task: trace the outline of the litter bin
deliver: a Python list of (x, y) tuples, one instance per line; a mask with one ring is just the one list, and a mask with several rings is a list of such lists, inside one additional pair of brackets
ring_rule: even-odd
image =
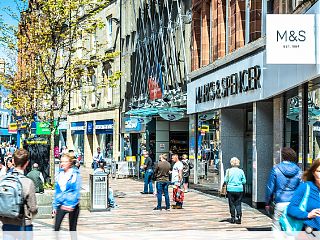
[(91, 201), (90, 211), (108, 211), (110, 210), (108, 202), (109, 186), (109, 174), (102, 173), (100, 174), (93, 174), (95, 175), (90, 174), (90, 203)]

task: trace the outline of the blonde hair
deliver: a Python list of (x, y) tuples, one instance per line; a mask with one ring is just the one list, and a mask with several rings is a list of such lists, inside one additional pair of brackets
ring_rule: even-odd
[(236, 157), (232, 157), (230, 161), (231, 166), (234, 167), (239, 167), (240, 165), (240, 160)]
[(68, 162), (73, 162), (74, 158), (74, 155), (69, 153), (65, 153), (67, 154), (63, 154), (61, 158), (66, 158), (70, 161)]
[(160, 156), (165, 160), (167, 160), (168, 157), (167, 154), (161, 154)]
[(187, 159), (188, 157), (188, 155), (187, 154), (183, 154), (182, 157), (183, 158)]

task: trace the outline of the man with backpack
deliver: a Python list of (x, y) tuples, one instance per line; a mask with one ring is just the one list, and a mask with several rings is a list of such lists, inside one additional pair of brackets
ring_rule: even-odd
[[(145, 171), (144, 182), (144, 191), (140, 193), (143, 194), (153, 194), (153, 186), (152, 179), (154, 171), (153, 172), (153, 167), (154, 163), (150, 157), (149, 158), (149, 154), (146, 150), (144, 153), (145, 161), (143, 167)], [(149, 192), (148, 190), (149, 187)]]
[[(32, 180), (24, 176), (24, 171), (29, 163), (28, 158), (28, 152), (24, 149), (19, 149), (14, 152), (13, 157), (13, 161), (15, 165), (15, 168), (12, 174), (6, 175), (6, 177), (2, 178), (0, 182), (0, 220), (3, 224), (2, 229), (4, 231), (32, 231), (33, 229), (32, 220), (33, 216), (37, 213), (38, 209), (37, 205), (35, 192), (35, 188), (34, 184)], [(3, 192), (10, 192), (13, 194), (3, 194)], [(20, 204), (8, 204), (13, 202), (16, 202)]]

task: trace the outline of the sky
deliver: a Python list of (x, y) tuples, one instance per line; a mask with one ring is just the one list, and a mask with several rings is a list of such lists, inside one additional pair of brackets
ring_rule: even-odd
[[(15, 0), (0, 0), (0, 12), (1, 18), (3, 18), (6, 23), (12, 25), (16, 25), (19, 23), (14, 19), (6, 13), (5, 8), (8, 7), (13, 10), (13, 11), (18, 12), (17, 7)], [(0, 45), (0, 58), (6, 58), (6, 55)]]

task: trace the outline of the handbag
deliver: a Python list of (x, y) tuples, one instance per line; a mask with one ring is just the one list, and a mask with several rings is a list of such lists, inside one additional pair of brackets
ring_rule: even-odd
[[(224, 182), (220, 191), (220, 195), (222, 195), (226, 197), (227, 193), (227, 184), (228, 183)], [(229, 177), (229, 170), (228, 169), (226, 174), (227, 176), (227, 180)]]
[[(295, 218), (288, 215), (287, 212), (288, 206), (284, 211), (282, 215), (279, 220), (279, 223), (282, 231), (285, 231), (288, 235), (292, 234), (295, 232), (302, 231), (303, 227), (304, 220), (300, 220)], [(310, 187), (308, 183), (306, 183), (307, 185), (307, 187), (303, 198), (301, 202), (299, 207), (301, 211), (306, 211), (307, 204), (310, 193)]]

